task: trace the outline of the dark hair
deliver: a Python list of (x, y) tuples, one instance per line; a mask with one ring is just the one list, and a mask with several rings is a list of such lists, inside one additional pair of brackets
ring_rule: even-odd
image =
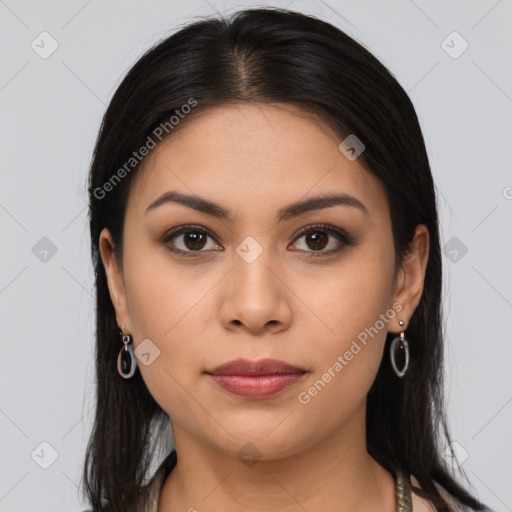
[[(341, 140), (353, 133), (367, 146), (358, 161), (383, 182), (389, 202), (397, 267), (407, 252), (418, 224), (425, 224), (430, 233), (430, 249), (422, 297), (407, 327), (411, 363), (404, 379), (397, 379), (385, 357), (367, 398), (367, 450), (392, 475), (398, 468), (415, 476), (424, 490), (417, 493), (431, 500), (439, 512), (451, 510), (433, 482), (437, 482), (462, 505), (484, 511), (483, 505), (463, 488), (450, 473), (440, 453), (450, 442), (443, 398), (443, 340), (441, 311), (442, 271), (435, 189), (420, 126), (411, 100), (390, 72), (368, 50), (331, 24), (300, 13), (276, 8), (240, 10), (228, 18), (220, 16), (196, 20), (153, 47), (132, 67), (116, 91), (106, 111), (95, 148), (88, 184), (90, 201), (90, 229), (97, 294), (96, 357), (97, 396), (95, 421), (86, 454), (84, 477), (87, 496), (95, 511), (101, 509), (100, 496), (106, 496), (115, 512), (127, 511), (138, 497), (155, 452), (151, 437), (163, 429), (170, 419), (149, 393), (139, 371), (129, 380), (120, 379), (115, 364), (121, 343), (98, 246), (100, 231), (107, 226), (112, 236), (116, 257), (122, 267), (123, 224), (128, 195), (141, 162), (133, 162), (133, 152), (153, 141), (162, 125), (169, 136), (205, 108), (248, 103), (288, 103), (317, 116), (335, 130)], [(183, 106), (196, 101), (195, 108), (174, 129), (169, 121)]]

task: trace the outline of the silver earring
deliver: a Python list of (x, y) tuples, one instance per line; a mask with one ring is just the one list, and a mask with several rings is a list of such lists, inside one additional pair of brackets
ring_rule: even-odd
[[(396, 375), (400, 378), (404, 376), (408, 368), (409, 362), (409, 349), (407, 340), (405, 338), (405, 331), (402, 331), (399, 336), (396, 336), (392, 341), (390, 347), (390, 356), (391, 364)], [(398, 325), (403, 326), (404, 322), (400, 320)]]
[(119, 373), (121, 377), (127, 379), (131, 378), (134, 374), (137, 368), (137, 364), (136, 359), (134, 353), (132, 342), (132, 336), (124, 333), (124, 326), (122, 326), (122, 331), (120, 334), (122, 339), (123, 345), (118, 355), (117, 362), (117, 368)]

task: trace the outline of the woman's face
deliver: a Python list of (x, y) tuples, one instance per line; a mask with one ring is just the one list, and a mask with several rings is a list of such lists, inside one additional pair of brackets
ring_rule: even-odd
[[(389, 207), (382, 183), (356, 160), (349, 160), (338, 148), (342, 141), (327, 127), (290, 105), (244, 105), (207, 109), (176, 131), (148, 157), (130, 192), (124, 225), (123, 268), (121, 272), (112, 256), (107, 229), (101, 235), (101, 249), (118, 324), (133, 336), (140, 372), (151, 394), (170, 416), (176, 442), (194, 441), (231, 455), (273, 459), (291, 455), (327, 439), (350, 434), (364, 436), (366, 396), (379, 368), (387, 332), (399, 332), (405, 329), (421, 295), (428, 240), (424, 230), (418, 248), (393, 280), (395, 260)], [(227, 377), (218, 380), (208, 373), (220, 365), (238, 358), (256, 361), (266, 358), (281, 360), (303, 371), (287, 377)], [(188, 206), (176, 200), (163, 200), (170, 193), (187, 196)], [(341, 196), (337, 201), (317, 201), (323, 195)], [(234, 387), (227, 389), (218, 384), (222, 381)], [(403, 329), (397, 323), (402, 318), (406, 324)], [(272, 381), (278, 388), (264, 386)]]

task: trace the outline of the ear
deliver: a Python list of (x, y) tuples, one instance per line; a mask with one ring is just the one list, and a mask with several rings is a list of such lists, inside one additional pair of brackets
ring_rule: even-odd
[(122, 271), (119, 267), (117, 260), (114, 254), (112, 238), (109, 229), (105, 228), (100, 232), (99, 246), (101, 257), (105, 271), (111, 300), (115, 310), (117, 323), (120, 329), (124, 326), (125, 332), (131, 333), (131, 326), (128, 312), (125, 287), (124, 286), (124, 280)]
[[(412, 316), (420, 301), (423, 290), (425, 274), (429, 252), (429, 233), (427, 227), (422, 224), (418, 224), (415, 230), (415, 234), (409, 251), (405, 256), (401, 266), (398, 271), (392, 303), (398, 302), (403, 306), (400, 311), (390, 323), (390, 332), (398, 333), (405, 330)], [(398, 324), (399, 320), (403, 320), (405, 324), (403, 327)]]

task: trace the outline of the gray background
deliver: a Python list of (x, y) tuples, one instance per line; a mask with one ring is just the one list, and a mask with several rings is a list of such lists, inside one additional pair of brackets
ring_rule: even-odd
[[(105, 107), (126, 71), (149, 46), (196, 16), (264, 4), (209, 0), (124, 2), (83, 0), (45, 2), (0, 0), (0, 33), (1, 43), (0, 92), (2, 159), (0, 196), (1, 252), (0, 294), (1, 322), (0, 440), (1, 446), (0, 511), (81, 511), (78, 495), (85, 445), (90, 431), (94, 401), (93, 343), (94, 321), (93, 278), (89, 254), (85, 180), (97, 131)], [(325, 1), (288, 0), (269, 4), (315, 14), (348, 32), (381, 59), (409, 93), (421, 121), (439, 194), (445, 271), (447, 352), (447, 394), (450, 423), (462, 467), (480, 498), (497, 511), (512, 511), (512, 379), (511, 375), (512, 279), (510, 268), (512, 249), (512, 175), (509, 156), (512, 112), (512, 30), (512, 4), (511, 0), (459, 1)]]

